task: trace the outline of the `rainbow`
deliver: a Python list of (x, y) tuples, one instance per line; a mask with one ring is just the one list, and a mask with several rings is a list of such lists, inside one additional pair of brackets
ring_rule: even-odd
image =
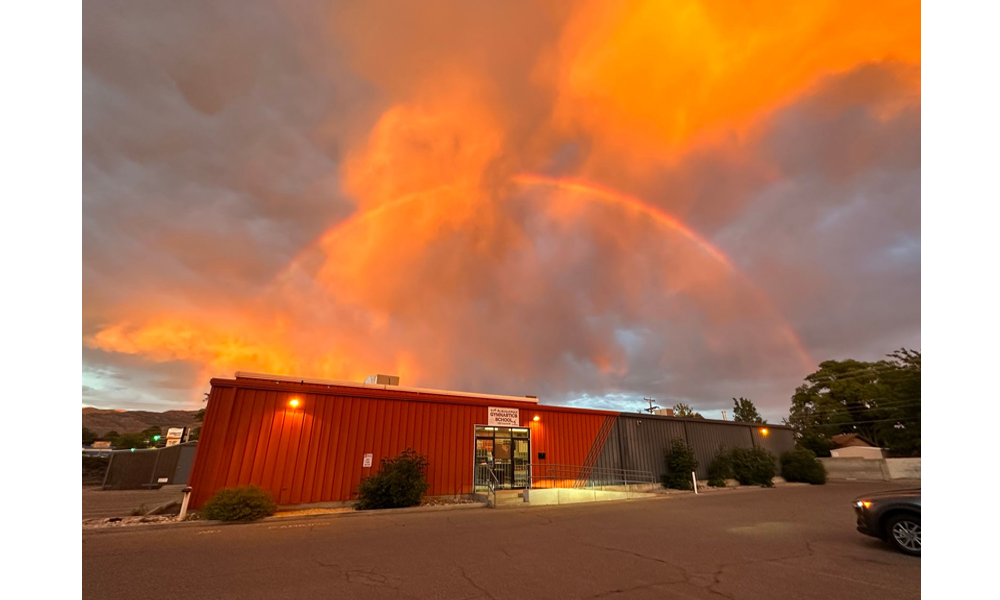
[(513, 176), (512, 181), (526, 187), (547, 187), (578, 194), (583, 197), (621, 207), (646, 215), (659, 224), (679, 234), (693, 243), (706, 254), (722, 265), (750, 289), (767, 311), (780, 325), (780, 332), (785, 339), (794, 349), (804, 368), (811, 372), (817, 365), (797, 334), (764, 291), (750, 280), (722, 251), (677, 218), (661, 209), (639, 199), (608, 188), (582, 181), (568, 178), (559, 178), (526, 173)]
[[(777, 323), (782, 336), (794, 350), (806, 371), (813, 371), (817, 365), (797, 334), (765, 292), (748, 278), (723, 252), (676, 217), (642, 200), (608, 188), (584, 181), (568, 178), (559, 178), (523, 172), (512, 177), (512, 182), (523, 187), (543, 187), (574, 193), (580, 198), (612, 205), (645, 215), (658, 224), (681, 235), (722, 266), (748, 288)], [(353, 228), (377, 216), (431, 196), (441, 191), (454, 189), (450, 184), (409, 194), (370, 210), (355, 215), (325, 233), (296, 255), (276, 277), (273, 283), (283, 283), (304, 260), (309, 253), (326, 244)]]

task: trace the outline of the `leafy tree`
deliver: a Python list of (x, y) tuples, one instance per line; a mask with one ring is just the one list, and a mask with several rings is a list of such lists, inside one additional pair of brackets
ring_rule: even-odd
[(83, 426), (82, 431), (82, 443), (84, 446), (88, 446), (92, 444), (98, 440), (98, 435), (94, 432)]
[(734, 404), (734, 420), (739, 422), (763, 424), (768, 423), (762, 417), (751, 400), (741, 397), (739, 399), (733, 398)]
[(112, 441), (121, 435), (116, 431), (112, 430), (106, 433), (98, 439), (106, 441)]
[(701, 414), (694, 411), (691, 407), (684, 403), (679, 403), (674, 406), (674, 416), (678, 417), (695, 418), (703, 419), (704, 418)]
[(111, 440), (112, 446), (117, 449), (144, 448), (148, 448), (150, 445), (149, 438), (143, 433), (131, 433), (129, 434), (122, 434), (117, 436)]
[(899, 456), (920, 456), (920, 351), (901, 349), (887, 355), (887, 359), (874, 362), (865, 362), (853, 360), (824, 361), (818, 370), (806, 377), (805, 383), (797, 388), (792, 398), (792, 407), (787, 422), (795, 430), (800, 447), (811, 449), (818, 455), (828, 454), (832, 436), (841, 433), (855, 433), (873, 445), (888, 448), (891, 454)]

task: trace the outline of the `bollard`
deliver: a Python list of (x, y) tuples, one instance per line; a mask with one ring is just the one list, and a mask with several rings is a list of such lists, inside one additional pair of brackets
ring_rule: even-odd
[(185, 519), (190, 496), (192, 489), (190, 486), (186, 486), (183, 490), (183, 497), (180, 512), (178, 516), (178, 520), (182, 521)]
[(696, 475), (694, 471), (692, 471), (692, 477), (694, 493), (697, 495), (698, 491)]

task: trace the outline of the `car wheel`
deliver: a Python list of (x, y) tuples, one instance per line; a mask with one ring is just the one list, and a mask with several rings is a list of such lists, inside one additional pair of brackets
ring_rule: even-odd
[(912, 556), (920, 556), (921, 544), (921, 524), (919, 515), (911, 514), (903, 514), (892, 517), (886, 524), (886, 540), (899, 551)]

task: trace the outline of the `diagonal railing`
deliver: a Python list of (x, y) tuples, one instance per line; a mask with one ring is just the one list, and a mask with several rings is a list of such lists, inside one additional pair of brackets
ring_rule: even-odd
[(576, 488), (587, 487), (591, 488), (622, 485), (623, 486), (658, 483), (655, 475), (652, 471), (590, 466), (543, 463), (534, 463), (529, 465), (531, 487), (553, 487)]
[(487, 492), (487, 501), (489, 506), (496, 507), (497, 500), (496, 497), (496, 491), (499, 486), (499, 480), (493, 468), (487, 464), (476, 465), (475, 481), (477, 485), (485, 485)]

